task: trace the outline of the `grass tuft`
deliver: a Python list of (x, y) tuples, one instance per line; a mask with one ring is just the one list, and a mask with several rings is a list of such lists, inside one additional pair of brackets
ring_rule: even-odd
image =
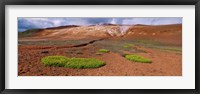
[(125, 48), (130, 48), (134, 46), (133, 44), (126, 44), (122, 46)]
[(44, 65), (47, 66), (63, 67), (70, 68), (75, 68), (79, 69), (88, 68), (97, 68), (105, 65), (105, 62), (92, 58), (69, 58), (62, 56), (48, 56), (43, 58), (41, 59), (43, 60), (41, 60)]
[(109, 50), (105, 49), (99, 49), (99, 52), (104, 53), (106, 53), (111, 52)]
[(132, 55), (125, 55), (125, 58), (131, 61), (136, 62), (147, 63), (151, 63), (153, 62), (149, 59), (143, 57), (135, 54), (130, 54)]
[(96, 52), (96, 55), (102, 55), (104, 53), (98, 52)]

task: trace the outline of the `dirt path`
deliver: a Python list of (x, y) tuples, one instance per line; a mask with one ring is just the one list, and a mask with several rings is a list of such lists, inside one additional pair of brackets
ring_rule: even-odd
[(48, 49), (54, 49), (67, 48), (71, 48), (82, 47), (86, 46), (90, 44), (94, 44), (93, 43), (107, 39), (108, 38), (102, 38), (100, 39), (92, 40), (88, 42), (84, 43), (77, 44), (73, 45), (69, 45), (59, 46), (42, 46), (30, 45), (26, 45), (18, 46), (21, 48), (35, 50)]

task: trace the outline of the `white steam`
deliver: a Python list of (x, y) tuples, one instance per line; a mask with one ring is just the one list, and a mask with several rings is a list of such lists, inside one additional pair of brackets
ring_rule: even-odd
[[(115, 18), (114, 18), (108, 23), (115, 24), (121, 24), (123, 26), (119, 26), (120, 35), (122, 35), (126, 34), (126, 33), (130, 27), (130, 26), (124, 24), (131, 24), (131, 22), (126, 22), (130, 20), (131, 19), (127, 20), (129, 19), (125, 19), (121, 21), (119, 19)], [(125, 20), (125, 21), (124, 22), (124, 20)]]
[(114, 18), (111, 18), (113, 19), (108, 23), (115, 24), (119, 24), (117, 23), (118, 19)]
[(120, 31), (122, 35), (126, 34), (126, 33), (130, 27), (131, 26), (120, 26)]

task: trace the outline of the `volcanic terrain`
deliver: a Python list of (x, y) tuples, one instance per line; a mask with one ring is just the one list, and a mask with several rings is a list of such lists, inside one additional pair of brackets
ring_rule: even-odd
[[(132, 25), (104, 24), (99, 25), (81, 26), (76, 25), (72, 25), (42, 29), (33, 29), (18, 33), (18, 75), (21, 76), (181, 76), (182, 74), (182, 24), (158, 25), (142, 25), (140, 24)], [(86, 69), (78, 69), (59, 67), (45, 66), (41, 63), (41, 59), (46, 56), (52, 56), (54, 55), (64, 56), (68, 57), (89, 58), (93, 58), (104, 61), (106, 65), (98, 68)], [(130, 61), (123, 57), (127, 54), (136, 54), (151, 59), (153, 63), (143, 63)], [(102, 54), (97, 54), (99, 49), (106, 49), (110, 52)]]

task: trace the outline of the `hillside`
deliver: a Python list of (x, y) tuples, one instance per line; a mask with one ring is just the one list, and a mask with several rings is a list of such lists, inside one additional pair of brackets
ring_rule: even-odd
[(105, 24), (100, 24), (102, 25), (81, 26), (71, 25), (73, 26), (65, 26), (50, 28), (43, 29), (29, 30), (25, 32), (21, 33), (19, 33), (19, 40), (70, 40), (89, 39), (109, 38), (118, 38), (133, 39), (140, 38), (153, 39), (162, 40), (168, 42), (175, 42), (179, 44), (181, 44), (182, 36), (182, 26), (181, 24), (163, 25), (158, 25), (154, 26), (150, 25), (140, 25), (142, 24), (136, 25), (121, 25)]
[[(182, 76), (182, 24), (160, 25), (145, 25), (139, 24), (133, 25), (105, 24), (101, 24), (86, 26), (77, 26), (73, 25), (69, 26), (54, 27), (43, 29), (36, 29), (28, 30), (24, 32), (19, 32), (18, 47), (18, 75), (21, 76)], [(96, 66), (97, 60), (103, 62), (104, 65), (94, 67), (92, 66)], [(54, 56), (53, 60), (48, 58)], [(88, 65), (93, 67), (87, 67)], [(72, 65), (74, 67), (68, 67)]]

